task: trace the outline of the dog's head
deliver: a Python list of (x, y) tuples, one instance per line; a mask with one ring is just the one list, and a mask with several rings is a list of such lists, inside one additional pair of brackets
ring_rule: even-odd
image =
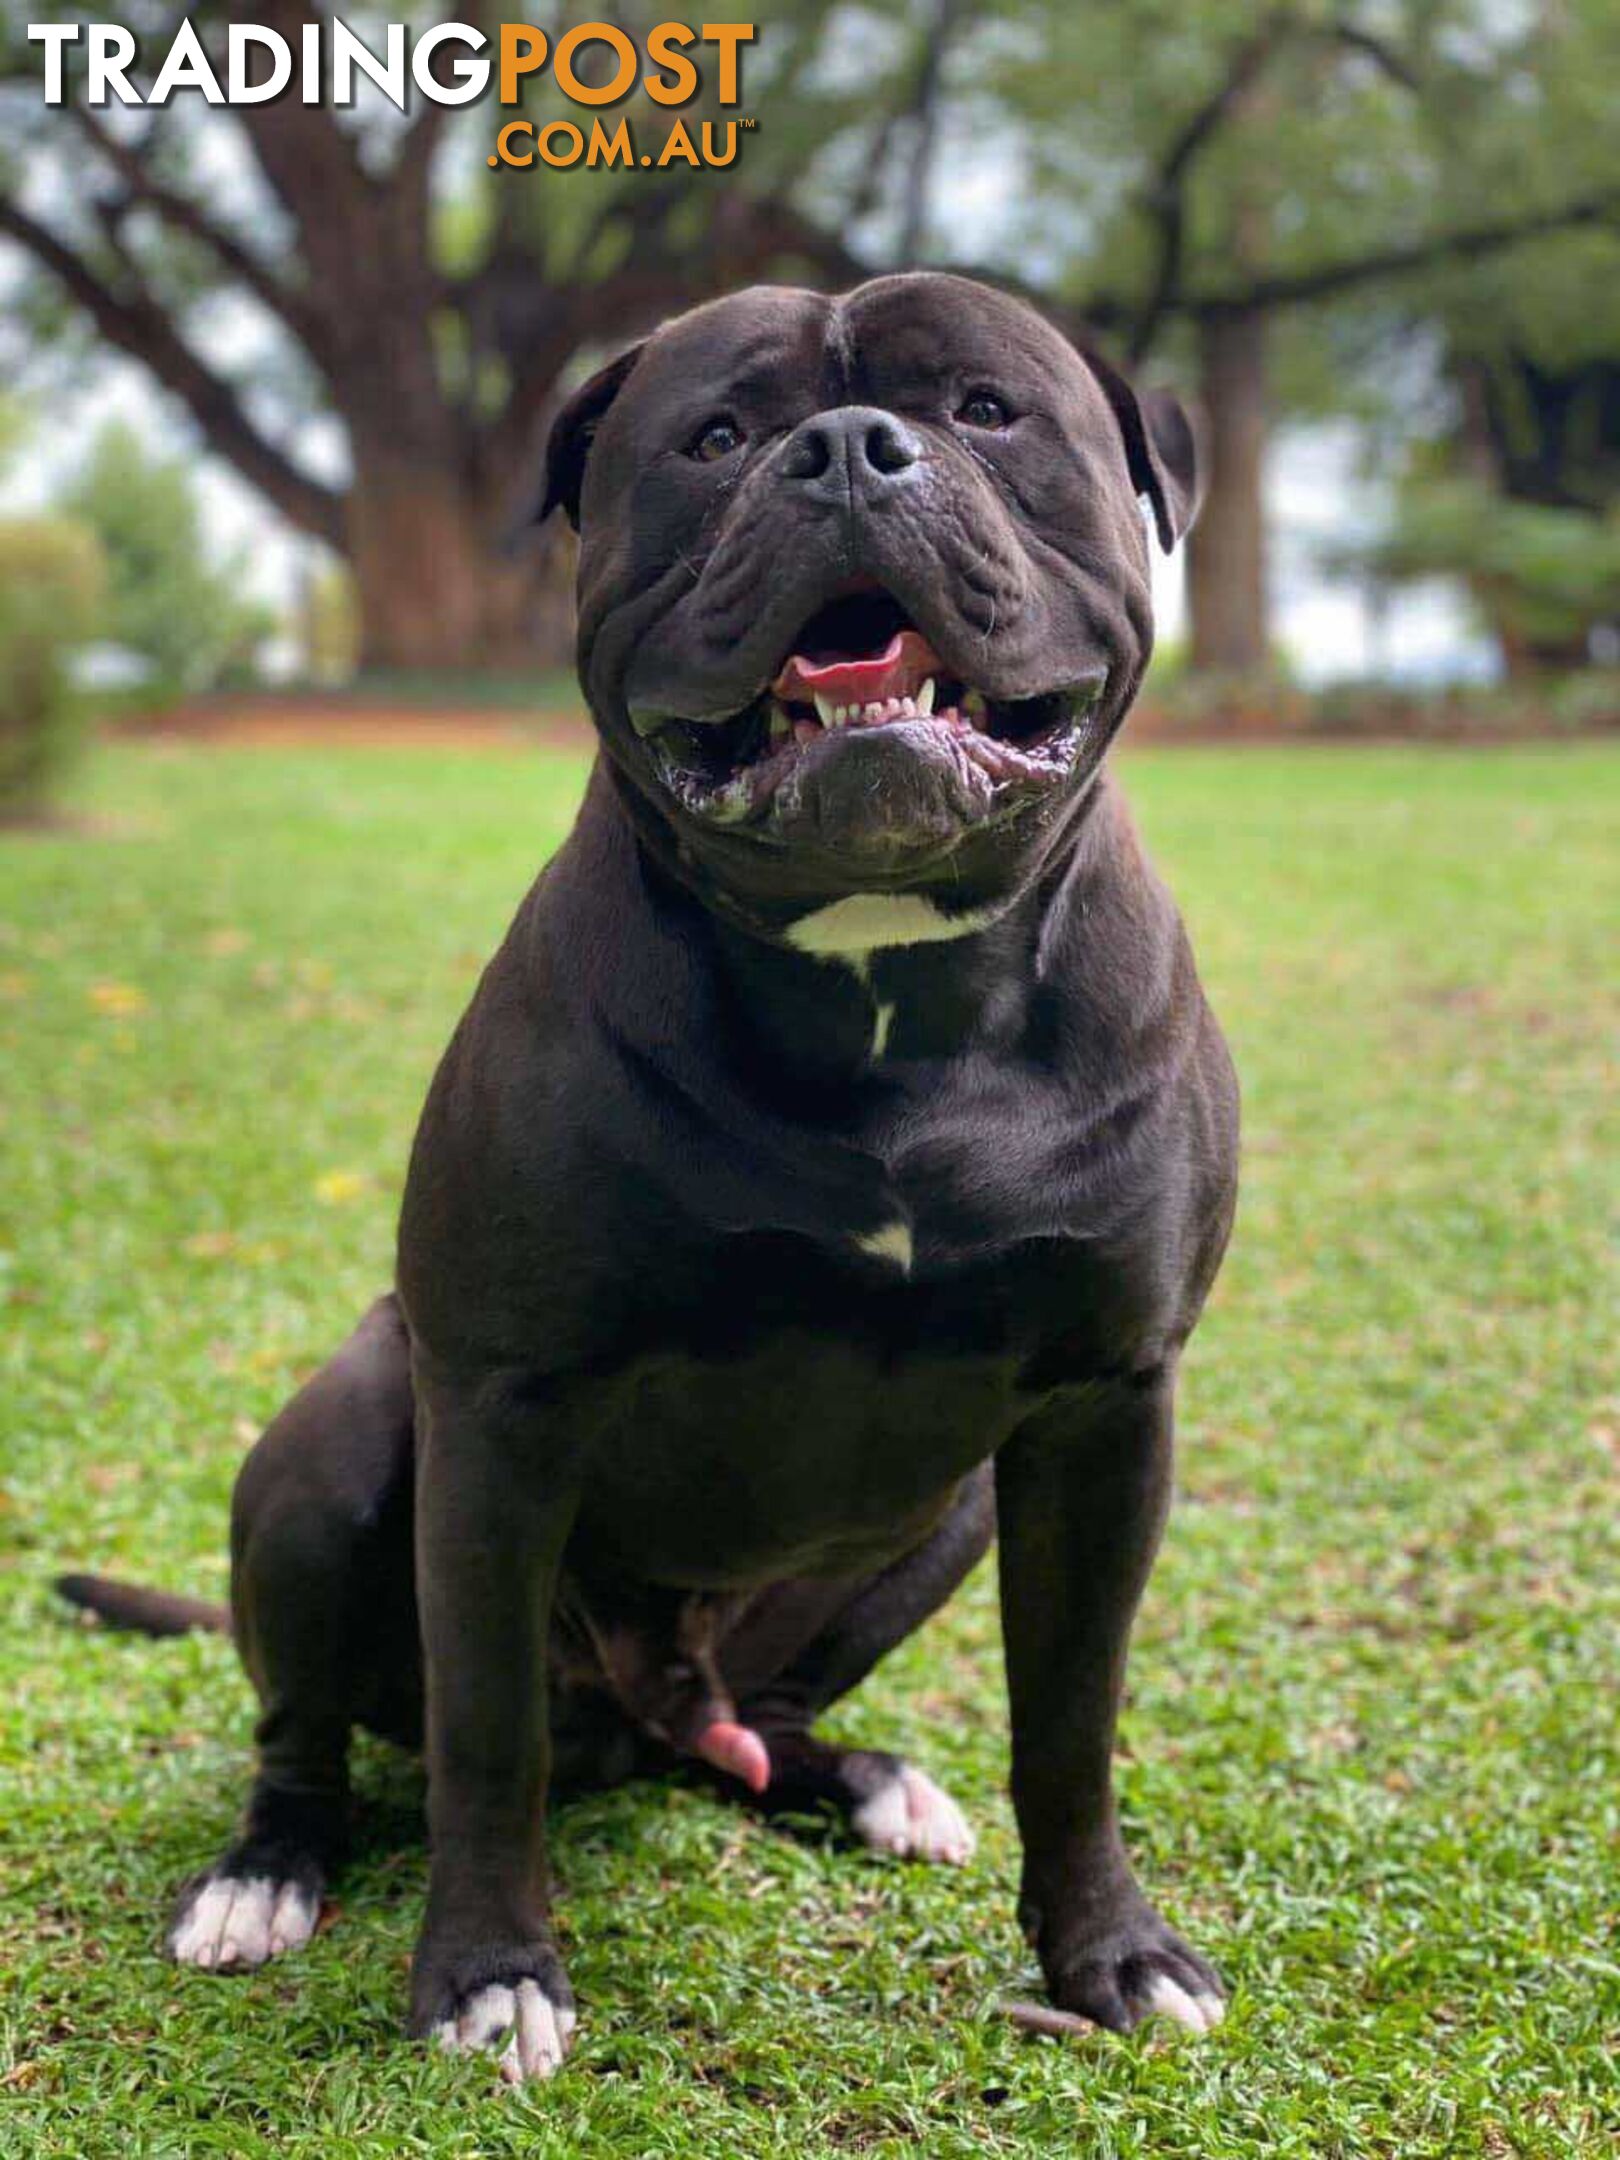
[(1063, 833), (1139, 685), (1152, 638), (1144, 496), (1166, 548), (1190, 522), (1194, 498), (1192, 431), (1173, 399), (1139, 394), (1020, 302), (971, 280), (927, 273), (879, 278), (838, 299), (789, 288), (753, 288), (678, 317), (581, 387), (558, 416), (548, 446), (546, 509), (561, 505), (580, 530), (580, 675), (609, 754), (690, 881), (766, 926), (857, 892), (918, 893), (951, 910), (994, 908), (1028, 884)]

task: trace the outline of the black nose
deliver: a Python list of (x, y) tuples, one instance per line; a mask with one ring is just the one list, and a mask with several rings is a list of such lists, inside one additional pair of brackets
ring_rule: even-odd
[(921, 459), (922, 447), (915, 435), (894, 415), (876, 408), (855, 406), (826, 411), (802, 423), (789, 438), (783, 450), (780, 470), (785, 478), (828, 500), (846, 500), (857, 495), (872, 497), (908, 483)]

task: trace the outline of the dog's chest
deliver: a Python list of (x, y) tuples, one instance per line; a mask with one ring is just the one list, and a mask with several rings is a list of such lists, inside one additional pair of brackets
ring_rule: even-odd
[(726, 1585), (786, 1573), (860, 1571), (916, 1541), (967, 1471), (997, 1449), (1054, 1384), (1084, 1384), (1103, 1363), (1120, 1314), (1121, 1287), (1079, 1249), (1044, 1240), (973, 1263), (941, 1265), (923, 1242), (904, 1260), (850, 1238), (839, 1248), (777, 1231), (736, 1235), (687, 1268), (682, 1294), (663, 1303), (594, 1437), (590, 1508), (633, 1568), (668, 1581)]
[(1123, 1211), (1134, 1212), (1141, 1178), (1114, 1134), (1106, 1147), (1089, 1146), (1085, 1118), (1057, 1077), (1030, 1067), (984, 1061), (875, 1071), (859, 1089), (827, 1103), (799, 1098), (788, 1117), (755, 1100), (686, 1130), (683, 1147), (649, 1157), (648, 1173), (682, 1227), (725, 1267), (754, 1240), (780, 1234), (785, 1258), (829, 1294), (881, 1286), (957, 1284), (968, 1271), (989, 1288), (1035, 1244), (1088, 1249), (1109, 1241)]

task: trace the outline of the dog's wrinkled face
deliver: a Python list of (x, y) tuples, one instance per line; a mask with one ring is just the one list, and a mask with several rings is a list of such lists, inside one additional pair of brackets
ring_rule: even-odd
[(775, 902), (824, 903), (858, 891), (921, 892), (955, 907), (991, 904), (1022, 888), (1051, 850), (1135, 693), (1152, 644), (1147, 549), (1138, 497), (1148, 496), (1165, 546), (1186, 527), (1193, 497), (1191, 431), (1173, 400), (1141, 398), (1018, 301), (961, 278), (924, 274), (878, 279), (839, 299), (786, 288), (754, 288), (676, 319), (577, 393), (551, 434), (547, 490), (580, 524), (580, 673), (609, 752), (638, 795), (671, 831), (684, 873), (767, 915)]

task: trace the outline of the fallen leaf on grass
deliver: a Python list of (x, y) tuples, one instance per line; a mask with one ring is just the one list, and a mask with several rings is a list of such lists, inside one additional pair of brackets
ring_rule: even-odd
[(102, 981), (92, 985), (89, 992), (90, 1001), (100, 1011), (109, 1015), (121, 1017), (133, 1015), (146, 1010), (148, 1001), (145, 993), (136, 986), (113, 981)]
[(358, 1197), (366, 1190), (369, 1181), (363, 1173), (350, 1170), (334, 1170), (324, 1174), (315, 1180), (314, 1189), (316, 1198), (324, 1205), (343, 1205)]
[(109, 1494), (142, 1477), (143, 1471), (139, 1464), (123, 1462), (89, 1464), (83, 1473), (86, 1484), (96, 1493)]

